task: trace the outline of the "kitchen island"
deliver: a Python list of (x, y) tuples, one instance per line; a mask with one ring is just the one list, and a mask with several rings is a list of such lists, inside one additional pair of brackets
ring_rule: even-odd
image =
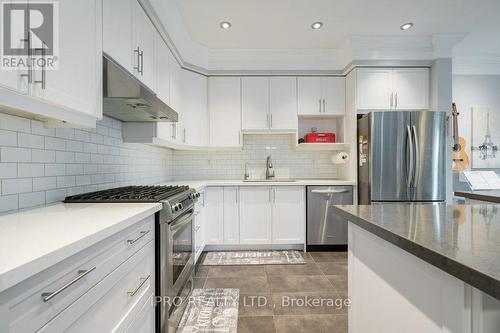
[(498, 332), (500, 328), (500, 205), (394, 204), (375, 204), (368, 206), (337, 206), (336, 212), (345, 218), (349, 225), (349, 295), (352, 305), (349, 311), (349, 332), (486, 332)]
[(469, 201), (474, 201), (470, 203), (475, 203), (478, 201), (484, 201), (494, 203), (499, 203), (500, 205), (500, 190), (472, 190), (470, 191), (456, 191), (454, 192), (455, 196), (462, 197)]

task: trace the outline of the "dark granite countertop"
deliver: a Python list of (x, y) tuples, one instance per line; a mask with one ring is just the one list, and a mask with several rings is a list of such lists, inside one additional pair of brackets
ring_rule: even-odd
[(467, 205), (459, 205), (402, 203), (396, 204), (388, 203), (362, 206), (336, 206), (336, 211), (351, 222), (431, 264), (484, 292), (500, 300), (500, 205), (491, 204)]
[(464, 197), (470, 199), (476, 200), (485, 201), (496, 203), (500, 203), (500, 190), (478, 190), (476, 191), (458, 191), (454, 192), (455, 196)]

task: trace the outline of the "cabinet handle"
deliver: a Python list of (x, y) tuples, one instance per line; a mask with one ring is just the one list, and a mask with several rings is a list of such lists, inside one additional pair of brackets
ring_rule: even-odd
[(145, 230), (147, 231), (141, 231), (139, 236), (137, 238), (133, 239), (126, 240), (128, 241), (126, 242), (130, 245), (132, 245), (138, 241), (143, 237), (151, 231), (149, 230)]
[(321, 105), (322, 107), (321, 102), (321, 98), (319, 101), (319, 113), (322, 113), (322, 110)]
[(268, 195), (269, 199), (268, 197), (269, 203), (271, 203), (271, 188), (269, 188)]
[(46, 292), (41, 294), (42, 298), (43, 298), (43, 302), (47, 302), (49, 301), (62, 292), (89, 274), (97, 268), (95, 266), (87, 270), (78, 270), (78, 275), (73, 279), (55, 291), (53, 292)]
[(241, 131), (238, 131), (238, 145), (241, 145)]
[(29, 57), (28, 64), (28, 70), (27, 74), (22, 74), (19, 76), (23, 77), (27, 77), (28, 78), (28, 82), (30, 85), (33, 81), (33, 72), (31, 60), (32, 60), (32, 56), (31, 39), (31, 33), (32, 32), (28, 31), (28, 38), (26, 39), (21, 39), (20, 41), (29, 43), (28, 44), (28, 59)]
[(42, 59), (42, 79), (40, 80), (35, 80), (34, 83), (38, 83), (41, 84), (42, 88), (42, 90), (45, 90), (46, 86), (46, 72), (45, 67), (46, 69), (45, 63), (45, 59), (46, 51), (44, 47), (45, 44), (42, 40), (42, 48), (38, 48), (34, 49), (37, 51), (41, 51)]
[(391, 91), (390, 102), (390, 106), (391, 110), (393, 106), (393, 97), (394, 93), (392, 92)]
[(137, 53), (137, 66), (134, 66), (133, 69), (137, 70), (138, 73), (141, 73), (140, 66), (140, 47), (138, 47), (132, 52)]
[(397, 109), (398, 103), (398, 94), (396, 91), (395, 96), (395, 109)]
[(186, 128), (184, 128), (183, 131), (183, 142), (186, 143)]
[(277, 189), (273, 188), (273, 204), (275, 204), (276, 200), (276, 190)]
[(326, 113), (326, 103), (324, 98), (323, 101), (323, 113)]
[(270, 115), (270, 128), (274, 127), (273, 126), (273, 117), (271, 113)]
[(139, 54), (140, 58), (140, 73), (142, 77), (143, 74), (144, 57), (143, 54), (144, 52), (141, 50)]
[(140, 289), (150, 277), (151, 275), (146, 276), (148, 277), (140, 278), (139, 281), (140, 281), (138, 286), (132, 291), (128, 291), (127, 294), (131, 297), (133, 297)]
[(269, 114), (266, 114), (266, 128), (269, 128), (270, 127), (269, 122)]

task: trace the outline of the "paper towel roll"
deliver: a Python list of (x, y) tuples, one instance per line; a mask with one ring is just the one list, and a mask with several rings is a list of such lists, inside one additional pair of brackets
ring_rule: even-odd
[(348, 161), (349, 163), (350, 158), (349, 154), (346, 152), (340, 152), (336, 154), (331, 158), (332, 163), (337, 164), (346, 164)]

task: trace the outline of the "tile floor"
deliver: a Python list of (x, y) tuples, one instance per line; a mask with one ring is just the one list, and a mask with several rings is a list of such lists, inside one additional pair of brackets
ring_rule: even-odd
[(195, 288), (240, 288), (240, 306), (238, 322), (238, 333), (256, 332), (263, 333), (291, 333), (312, 332), (347, 333), (347, 309), (344, 302), (347, 298), (347, 252), (310, 252), (303, 254), (306, 261), (305, 265), (266, 265), (244, 266), (200, 266), (195, 277)]

